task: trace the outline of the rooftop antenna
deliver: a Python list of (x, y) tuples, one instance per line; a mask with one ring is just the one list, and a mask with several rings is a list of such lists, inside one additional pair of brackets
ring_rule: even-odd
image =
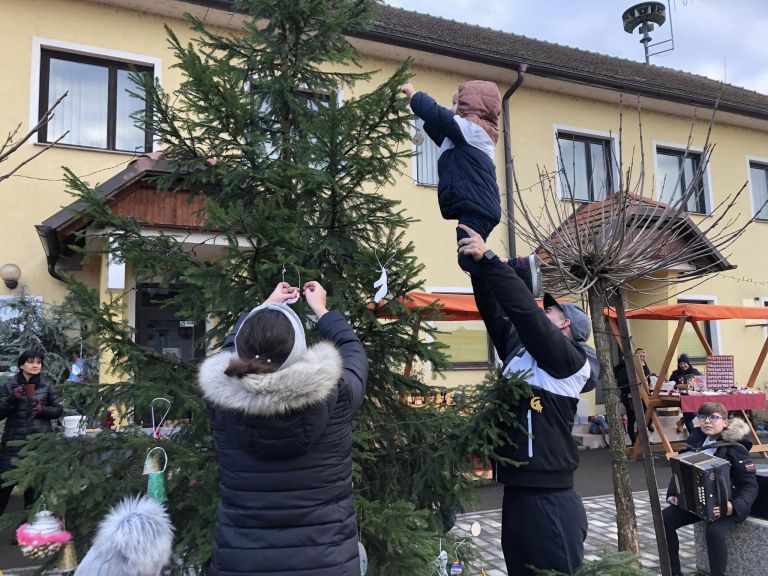
[[(650, 1), (637, 4), (625, 10), (622, 16), (624, 30), (631, 35), (637, 28), (642, 37), (640, 41), (644, 47), (646, 65), (650, 63), (650, 57), (659, 54), (673, 50), (674, 46), (671, 12), (669, 17), (670, 39), (651, 44), (650, 32), (654, 30), (656, 25), (661, 26), (667, 21), (667, 7), (663, 2)], [(650, 48), (671, 43), (670, 47), (651, 53)]]

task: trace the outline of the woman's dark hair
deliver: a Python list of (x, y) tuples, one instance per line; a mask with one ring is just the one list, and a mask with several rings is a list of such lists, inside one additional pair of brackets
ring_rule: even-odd
[(44, 364), (44, 352), (40, 350), (26, 350), (20, 354), (17, 360), (17, 367), (20, 368), (25, 363), (30, 360), (37, 358), (40, 360), (41, 364)]
[(292, 351), (295, 338), (294, 330), (289, 320), (283, 313), (269, 309), (264, 309), (257, 312), (243, 323), (236, 337), (236, 345), (238, 353), (238, 357), (232, 360), (224, 373), (228, 376), (234, 376), (241, 377), (248, 374), (261, 374), (275, 372), (280, 368)]

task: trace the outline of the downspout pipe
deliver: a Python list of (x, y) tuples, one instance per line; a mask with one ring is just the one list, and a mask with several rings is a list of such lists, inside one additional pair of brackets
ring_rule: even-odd
[(508, 102), (510, 98), (524, 82), (527, 64), (519, 64), (517, 71), (517, 77), (515, 81), (505, 93), (502, 100), (504, 145), (505, 170), (506, 207), (508, 219), (507, 223), (508, 237), (508, 257), (513, 258), (517, 256), (516, 251), (514, 206), (513, 189), (515, 179), (511, 148), (510, 132), (509, 109)]

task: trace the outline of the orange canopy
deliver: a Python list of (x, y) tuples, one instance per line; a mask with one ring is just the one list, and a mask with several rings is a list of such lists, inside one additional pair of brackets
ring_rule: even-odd
[[(473, 294), (438, 294), (415, 291), (411, 291), (402, 302), (407, 308), (416, 308), (429, 306), (436, 302), (441, 307), (440, 310), (435, 311), (433, 319), (451, 321), (482, 320), (475, 303)], [(393, 318), (392, 314), (382, 311), (377, 313), (377, 316), (384, 318)]]
[[(695, 321), (700, 321), (734, 319), (768, 319), (768, 307), (752, 307), (705, 304), (686, 304), (678, 304), (664, 305), (636, 308), (626, 312), (627, 319), (667, 320), (685, 318)], [(617, 313), (612, 309), (606, 309), (605, 315), (615, 318)]]

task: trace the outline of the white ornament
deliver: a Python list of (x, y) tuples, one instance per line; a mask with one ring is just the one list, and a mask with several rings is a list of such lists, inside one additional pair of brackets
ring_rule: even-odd
[(374, 288), (378, 288), (378, 289), (374, 296), (374, 302), (379, 303), (388, 292), (387, 279), (387, 274), (386, 270), (382, 265), (381, 270), (381, 274), (378, 280), (373, 284)]

